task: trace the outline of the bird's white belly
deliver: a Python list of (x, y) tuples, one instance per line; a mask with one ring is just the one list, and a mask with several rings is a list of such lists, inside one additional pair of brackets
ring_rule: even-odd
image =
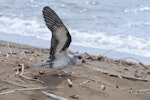
[(52, 64), (53, 68), (58, 69), (64, 68), (65, 67), (69, 67), (68, 63), (69, 65), (69, 59), (65, 57), (61, 57), (61, 58), (54, 60), (53, 65)]

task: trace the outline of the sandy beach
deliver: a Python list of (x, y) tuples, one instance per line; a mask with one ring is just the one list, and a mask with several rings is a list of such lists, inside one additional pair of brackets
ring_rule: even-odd
[[(60, 78), (54, 74), (56, 74), (54, 70), (50, 68), (35, 67), (31, 66), (34, 64), (48, 59), (49, 55), (49, 49), (41, 48), (22, 44), (12, 43), (13, 42), (0, 41), (0, 100), (56, 100), (55, 97), (59, 100), (129, 100), (150, 100), (150, 65), (145, 65), (140, 61), (136, 63), (126, 61), (122, 59), (113, 59), (103, 56), (93, 56), (84, 52), (83, 54), (85, 62), (83, 64), (79, 64), (70, 68), (64, 69), (68, 74)], [(50, 93), (53, 98), (46, 95), (43, 93)], [(62, 99), (58, 99), (59, 96)], [(71, 81), (72, 84), (68, 83)], [(131, 59), (136, 59), (135, 57)]]

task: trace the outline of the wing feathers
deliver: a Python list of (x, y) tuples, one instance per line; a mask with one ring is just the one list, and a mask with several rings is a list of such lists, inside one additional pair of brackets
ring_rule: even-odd
[(61, 20), (54, 11), (55, 10), (53, 10), (47, 6), (43, 8), (43, 13), (46, 24), (48, 28), (52, 31), (54, 30), (52, 30), (53, 26), (61, 27), (65, 27), (62, 22)]
[(56, 59), (62, 56), (62, 57), (65, 56), (66, 56), (66, 50), (69, 46), (71, 42), (71, 37), (67, 29), (61, 20), (55, 12), (55, 11), (50, 8), (47, 6), (46, 5), (43, 9), (43, 15), (45, 22), (47, 26), (52, 32), (51, 46), (50, 51), (50, 60), (51, 58), (53, 62), (54, 59)]

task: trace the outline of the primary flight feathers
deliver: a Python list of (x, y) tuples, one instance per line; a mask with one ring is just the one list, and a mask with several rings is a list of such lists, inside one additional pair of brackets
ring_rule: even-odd
[(61, 20), (55, 12), (55, 11), (50, 8), (50, 7), (47, 6), (43, 8), (43, 16), (46, 24), (49, 29), (51, 30), (52, 34), (50, 53), (50, 59), (53, 60), (58, 57), (60, 53), (65, 51), (69, 46), (71, 42), (71, 37), (67, 29)]
[(47, 26), (52, 32), (58, 29), (55, 29), (55, 26), (57, 28), (64, 27), (65, 28), (64, 24), (63, 23), (56, 13), (55, 12), (55, 11), (50, 8), (51, 7), (45, 6), (43, 9), (43, 15), (45, 22)]

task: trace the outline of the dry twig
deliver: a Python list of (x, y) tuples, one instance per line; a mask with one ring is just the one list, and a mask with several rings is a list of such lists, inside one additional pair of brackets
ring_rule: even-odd
[(101, 82), (93, 78), (90, 78), (84, 75), (82, 77), (84, 78), (95, 82), (101, 84)]
[(15, 75), (11, 76), (12, 77), (16, 75), (17, 75), (18, 73), (21, 78), (24, 78), (28, 80), (35, 81), (45, 84), (43, 81), (36, 79), (31, 78), (24, 75), (24, 64), (20, 64), (21, 66), (21, 73), (19, 74), (19, 70), (18, 68), (17, 71)]
[(16, 89), (4, 92), (1, 92), (0, 95), (2, 95), (15, 92), (18, 91), (25, 91), (38, 90), (46, 89), (48, 87), (36, 87), (38, 88), (34, 87), (36, 88), (30, 87), (32, 88), (26, 88)]
[(150, 91), (150, 89), (145, 89), (143, 90), (138, 90), (138, 93)]
[(75, 95), (72, 95), (68, 97), (75, 99), (79, 99), (79, 97)]
[(45, 91), (43, 91), (41, 92), (47, 96), (51, 97), (52, 99), (59, 100), (68, 100), (66, 98), (59, 96), (56, 95)]
[(135, 81), (139, 81), (148, 82), (148, 80), (139, 78), (135, 78), (130, 76), (118, 75), (114, 74), (107, 72), (109, 73), (104, 72), (106, 73), (102, 73), (113, 77), (118, 77), (122, 79), (122, 78)]
[(1, 79), (2, 82), (4, 82), (17, 86), (25, 88), (30, 87), (32, 86), (28, 86), (20, 84), (7, 80)]
[[(135, 78), (130, 76), (119, 75), (111, 73), (107, 72), (109, 71), (104, 71), (97, 68), (91, 68), (98, 71), (102, 73), (103, 74), (110, 75), (108, 76), (118, 77), (122, 79), (122, 78), (135, 81), (139, 81), (148, 82), (148, 80), (139, 78)], [(87, 68), (89, 68), (88, 66)]]
[(9, 42), (7, 40), (7, 45), (9, 49), (10, 54), (12, 57), (12, 52), (10, 48)]
[(146, 69), (148, 69), (148, 67), (144, 65), (141, 61), (134, 57), (127, 57), (123, 58), (120, 59), (132, 59), (136, 61), (143, 67)]
[(89, 80), (87, 80), (83, 82), (79, 85), (82, 86), (87, 83), (91, 81)]

